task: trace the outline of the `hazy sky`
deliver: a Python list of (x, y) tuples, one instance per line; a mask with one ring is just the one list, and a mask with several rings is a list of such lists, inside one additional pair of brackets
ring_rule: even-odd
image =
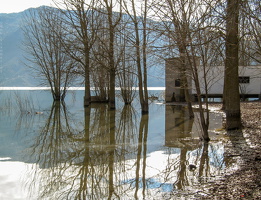
[(8, 13), (24, 11), (25, 9), (33, 7), (38, 7), (42, 5), (51, 5), (52, 0), (0, 0), (0, 13)]

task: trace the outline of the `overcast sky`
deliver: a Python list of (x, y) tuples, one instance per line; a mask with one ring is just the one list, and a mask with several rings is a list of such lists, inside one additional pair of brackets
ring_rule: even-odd
[(28, 8), (34, 7), (38, 7), (42, 5), (51, 5), (52, 0), (0, 0), (0, 13), (8, 13), (19, 12), (23, 11)]

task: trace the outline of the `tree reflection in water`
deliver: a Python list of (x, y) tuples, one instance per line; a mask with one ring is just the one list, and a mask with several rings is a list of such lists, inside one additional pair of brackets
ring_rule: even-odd
[[(35, 158), (40, 168), (31, 171), (35, 181), (30, 183), (31, 192), (35, 191), (36, 183), (40, 183), (40, 189), (39, 198), (54, 199), (133, 199), (170, 198), (174, 196), (180, 191), (191, 189), (194, 185), (208, 181), (208, 178), (218, 175), (225, 164), (220, 153), (221, 144), (211, 143), (201, 143), (194, 135), (194, 121), (190, 120), (186, 110), (179, 107), (166, 107), (165, 126), (165, 146), (159, 145), (151, 151), (148, 147), (150, 136), (150, 125), (153, 121), (149, 115), (139, 115), (131, 105), (124, 106), (121, 111), (117, 110), (110, 110), (106, 104), (92, 104), (84, 109), (84, 119), (80, 123), (72, 114), (67, 112), (65, 104), (53, 103), (53, 105), (45, 124), (40, 130), (31, 151), (31, 157)], [(196, 169), (189, 169), (190, 164), (194, 165)]]

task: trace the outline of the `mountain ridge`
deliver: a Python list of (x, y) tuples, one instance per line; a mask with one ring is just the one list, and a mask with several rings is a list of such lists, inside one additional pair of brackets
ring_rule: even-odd
[[(15, 87), (19, 86), (24, 87), (34, 87), (40, 85), (40, 81), (34, 77), (32, 72), (27, 65), (30, 65), (26, 59), (26, 54), (23, 50), (23, 44), (22, 46), (23, 38), (23, 33), (22, 29), (23, 21), (23, 16), (28, 12), (33, 9), (38, 9), (42, 7), (36, 8), (30, 8), (25, 10), (21, 12), (13, 13), (0, 13), (0, 76), (0, 87)], [(148, 87), (164, 87), (165, 85), (164, 72), (158, 67), (152, 66), (148, 71)]]

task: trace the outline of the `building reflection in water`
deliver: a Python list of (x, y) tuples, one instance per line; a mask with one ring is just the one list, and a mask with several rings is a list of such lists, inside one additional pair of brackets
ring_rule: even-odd
[[(185, 137), (186, 138), (192, 138), (192, 128), (194, 120), (193, 118), (191, 119), (189, 118), (189, 114), (188, 110), (184, 109), (184, 107), (180, 105), (175, 106), (175, 105), (171, 106), (166, 106), (165, 113), (165, 145), (168, 147), (182, 148), (185, 144), (188, 148), (188, 141), (184, 142)], [(194, 143), (197, 145), (198, 143), (199, 142)]]
[(148, 148), (148, 138), (152, 136), (149, 130), (150, 123), (156, 123), (147, 115), (141, 115), (129, 105), (123, 107), (121, 111), (109, 110), (106, 104), (93, 104), (84, 110), (83, 121), (74, 120), (74, 114), (68, 113), (64, 104), (55, 103), (52, 108), (44, 126), (40, 130), (34, 144), (30, 149), (30, 157), (35, 159), (40, 167), (29, 171), (34, 178), (30, 185), (32, 195), (39, 187), (38, 199), (130, 199), (171, 198), (179, 191), (192, 190), (193, 186), (209, 180), (220, 173), (225, 164), (223, 159), (222, 144), (218, 143), (202, 144), (193, 134), (194, 121), (189, 119), (188, 115), (184, 109), (178, 106), (166, 106), (165, 115), (165, 146), (159, 145), (155, 147), (153, 151)]

